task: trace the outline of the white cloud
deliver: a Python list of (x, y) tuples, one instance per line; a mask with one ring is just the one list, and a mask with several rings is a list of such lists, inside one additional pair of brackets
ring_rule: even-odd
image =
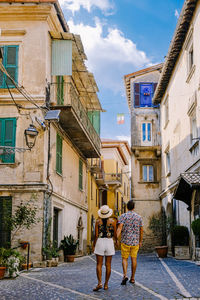
[(117, 139), (121, 141), (128, 141), (129, 145), (131, 145), (131, 137), (130, 136), (126, 136), (122, 135), (124, 136), (116, 136)]
[(72, 13), (73, 13), (80, 10), (81, 7), (90, 12), (92, 8), (96, 8), (100, 9), (103, 13), (108, 14), (110, 14), (114, 8), (114, 4), (109, 0), (59, 0), (60, 3), (63, 7), (68, 9), (72, 11)]
[[(90, 71), (94, 72), (97, 83), (101, 82), (102, 87), (110, 89), (115, 92), (124, 92), (123, 81), (123, 77), (124, 75), (135, 71), (143, 67), (146, 67), (152, 64), (150, 60), (147, 56), (144, 51), (139, 50), (134, 42), (124, 36), (123, 32), (116, 28), (106, 27), (106, 24), (102, 24), (97, 18), (94, 26), (85, 25), (82, 23), (76, 24), (71, 20), (68, 22), (71, 32), (76, 33), (81, 35), (82, 40), (88, 60), (87, 64)], [(107, 28), (107, 34), (104, 33)]]
[(175, 9), (175, 16), (178, 20), (179, 16), (179, 13), (177, 9)]

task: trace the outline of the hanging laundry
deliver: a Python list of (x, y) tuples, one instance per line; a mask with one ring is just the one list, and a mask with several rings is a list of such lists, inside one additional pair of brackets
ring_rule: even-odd
[(124, 124), (125, 119), (124, 121), (124, 115), (122, 112), (121, 114), (117, 114), (117, 124)]

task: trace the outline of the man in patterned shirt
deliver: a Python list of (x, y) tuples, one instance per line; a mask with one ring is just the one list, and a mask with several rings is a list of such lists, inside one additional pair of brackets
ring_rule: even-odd
[(141, 216), (140, 216), (136, 213), (134, 211), (135, 204), (133, 200), (130, 200), (127, 204), (128, 212), (121, 215), (118, 220), (117, 238), (120, 238), (119, 237), (121, 233), (121, 248), (122, 264), (124, 277), (121, 283), (121, 285), (126, 285), (127, 279), (128, 281), (127, 272), (128, 264), (128, 260), (129, 254), (131, 257), (131, 261), (132, 267), (131, 269), (132, 273), (129, 282), (133, 284), (135, 283), (135, 275), (137, 264), (137, 255), (138, 251), (142, 244), (143, 232), (143, 224)]

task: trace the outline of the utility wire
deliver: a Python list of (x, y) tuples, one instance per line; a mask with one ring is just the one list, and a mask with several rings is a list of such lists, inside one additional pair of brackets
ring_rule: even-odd
[(10, 79), (13, 84), (22, 95), (31, 103), (37, 107), (37, 108), (42, 110), (42, 108), (38, 105), (35, 103), (35, 101), (28, 93), (24, 88), (18, 86), (18, 85), (10, 75), (5, 68), (2, 63), (1, 61), (0, 64), (0, 70)]

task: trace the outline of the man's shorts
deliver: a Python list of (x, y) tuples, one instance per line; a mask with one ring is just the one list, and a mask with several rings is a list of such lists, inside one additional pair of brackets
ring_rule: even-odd
[(98, 238), (96, 243), (94, 253), (101, 256), (111, 256), (115, 254), (115, 252), (114, 243), (112, 238)]
[(139, 245), (134, 246), (130, 246), (123, 243), (121, 245), (121, 254), (122, 258), (126, 258), (126, 260), (129, 256), (130, 255), (132, 257), (136, 258), (137, 256), (138, 251), (139, 249)]

